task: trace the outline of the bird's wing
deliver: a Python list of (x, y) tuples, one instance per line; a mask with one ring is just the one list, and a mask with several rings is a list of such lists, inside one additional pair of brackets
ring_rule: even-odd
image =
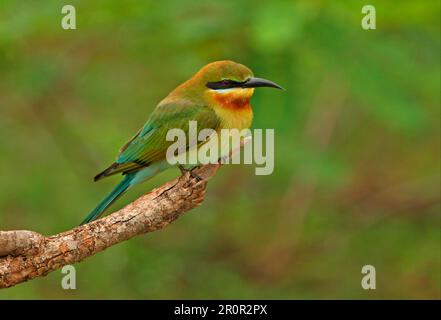
[(189, 124), (189, 120), (197, 121), (198, 131), (205, 128), (218, 129), (220, 125), (220, 120), (212, 108), (205, 106), (200, 106), (187, 102), (182, 102), (178, 104), (174, 103), (161, 104), (157, 106), (144, 126), (121, 149), (117, 161), (95, 177), (95, 181), (107, 176), (122, 172), (124, 174), (135, 171), (148, 166), (152, 163), (165, 159), (167, 148), (175, 142), (173, 141), (166, 141), (167, 132), (171, 129), (176, 128), (182, 129), (188, 138)]

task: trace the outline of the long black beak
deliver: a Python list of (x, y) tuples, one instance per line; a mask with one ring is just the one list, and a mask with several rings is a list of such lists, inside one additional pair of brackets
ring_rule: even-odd
[(285, 90), (284, 88), (277, 84), (269, 80), (267, 80), (262, 78), (252, 77), (246, 81), (242, 83), (241, 82), (241, 87), (246, 88), (266, 87), (271, 87), (283, 90)]

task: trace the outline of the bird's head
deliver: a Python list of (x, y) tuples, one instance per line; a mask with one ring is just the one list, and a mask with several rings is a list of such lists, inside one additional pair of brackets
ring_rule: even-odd
[(184, 90), (189, 93), (202, 99), (209, 100), (226, 107), (240, 108), (248, 104), (251, 97), (256, 87), (270, 87), (284, 90), (280, 85), (268, 80), (254, 77), (253, 72), (247, 67), (241, 64), (229, 60), (212, 62), (206, 65), (201, 69), (190, 79), (177, 88), (178, 92)]

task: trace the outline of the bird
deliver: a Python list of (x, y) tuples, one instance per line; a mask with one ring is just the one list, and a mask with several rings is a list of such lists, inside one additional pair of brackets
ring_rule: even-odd
[(157, 105), (144, 125), (120, 150), (115, 162), (94, 177), (94, 181), (98, 181), (106, 177), (121, 173), (124, 177), (115, 188), (97, 205), (81, 223), (82, 225), (99, 218), (105, 211), (112, 204), (130, 188), (151, 178), (160, 172), (174, 166), (178, 166), (182, 173), (190, 171), (181, 165), (172, 165), (166, 159), (167, 150), (173, 142), (166, 139), (168, 129), (179, 128), (188, 133), (189, 121), (197, 121), (199, 131), (205, 128), (211, 129), (217, 132), (223, 129), (247, 129), (252, 125), (253, 113), (250, 103), (255, 88), (262, 87), (270, 87), (284, 90), (281, 86), (272, 81), (261, 78), (254, 77), (253, 72), (246, 66), (230, 60), (212, 62), (204, 66), (192, 77), (178, 86)]

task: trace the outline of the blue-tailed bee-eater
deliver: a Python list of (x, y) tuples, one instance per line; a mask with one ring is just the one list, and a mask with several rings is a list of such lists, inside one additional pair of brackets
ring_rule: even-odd
[[(198, 129), (210, 128), (217, 132), (223, 129), (236, 129), (240, 130), (249, 128), (252, 122), (253, 114), (250, 104), (250, 100), (256, 87), (270, 87), (282, 89), (278, 84), (268, 80), (254, 77), (252, 71), (244, 65), (230, 61), (218, 61), (206, 65), (191, 78), (180, 85), (158, 104), (143, 127), (122, 147), (116, 161), (106, 169), (94, 177), (94, 181), (97, 181), (108, 176), (121, 173), (124, 177), (111, 193), (106, 196), (84, 220), (82, 224), (95, 220), (115, 201), (132, 186), (147, 180), (163, 170), (172, 167), (166, 160), (166, 153), (168, 148), (173, 142), (166, 139), (168, 130), (178, 128), (188, 133), (189, 121), (197, 121)], [(185, 169), (179, 166), (181, 170)]]

